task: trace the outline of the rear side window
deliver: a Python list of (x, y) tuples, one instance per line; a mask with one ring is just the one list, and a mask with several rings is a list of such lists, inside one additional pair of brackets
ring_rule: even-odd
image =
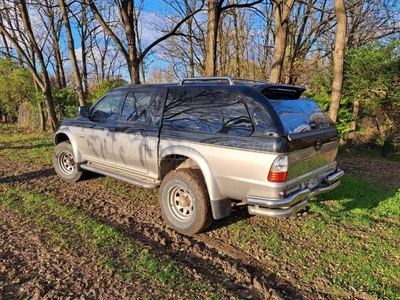
[(326, 128), (334, 125), (328, 115), (312, 100), (308, 98), (300, 98), (292, 100), (288, 99), (272, 100), (268, 100), (272, 105), (274, 109), (278, 114), (285, 128), (288, 133), (294, 133)]
[(131, 91), (127, 94), (121, 113), (120, 120), (125, 121), (145, 122), (147, 117), (147, 109), (149, 104), (152, 97), (153, 91)]
[(253, 126), (247, 109), (240, 96), (236, 93), (228, 91), (193, 89), (176, 89), (169, 92), (163, 119), (163, 126), (172, 128), (198, 132), (202, 132), (219, 133), (236, 136), (249, 136), (253, 131)]

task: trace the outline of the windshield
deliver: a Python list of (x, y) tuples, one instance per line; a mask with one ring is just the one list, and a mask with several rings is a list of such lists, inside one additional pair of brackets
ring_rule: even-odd
[(274, 109), (278, 114), (285, 128), (288, 133), (294, 133), (326, 128), (334, 125), (328, 115), (312, 100), (308, 98), (300, 98), (293, 100), (282, 99), (280, 100), (273, 100), (269, 99), (269, 101), (272, 105)]

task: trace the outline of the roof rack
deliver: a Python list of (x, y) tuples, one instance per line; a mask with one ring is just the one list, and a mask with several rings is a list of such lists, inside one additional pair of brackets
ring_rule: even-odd
[(234, 78), (227, 76), (215, 76), (211, 77), (192, 77), (184, 78), (180, 81), (180, 85), (183, 85), (185, 81), (186, 82), (193, 82), (212, 81), (228, 81), (230, 85), (235, 85), (235, 82), (245, 82), (260, 83), (264, 83), (266, 82), (256, 80), (241, 78)]

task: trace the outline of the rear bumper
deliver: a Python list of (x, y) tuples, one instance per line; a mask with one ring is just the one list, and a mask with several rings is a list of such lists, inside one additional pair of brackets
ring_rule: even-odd
[(288, 197), (280, 199), (269, 199), (251, 196), (247, 196), (246, 201), (249, 213), (253, 215), (257, 215), (273, 217), (290, 217), (308, 206), (308, 199), (317, 195), (331, 191), (340, 184), (339, 178), (344, 175), (344, 171), (337, 169), (336, 171), (328, 175), (322, 183), (317, 187), (313, 189), (306, 188), (300, 191), (299, 191)]

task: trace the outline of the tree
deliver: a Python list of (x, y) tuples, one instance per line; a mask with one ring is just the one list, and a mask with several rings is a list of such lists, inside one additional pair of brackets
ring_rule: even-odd
[(217, 73), (216, 65), (217, 59), (217, 51), (218, 31), (220, 23), (221, 17), (222, 12), (230, 9), (237, 8), (247, 8), (255, 6), (255, 5), (263, 2), (263, 0), (240, 4), (238, 3), (228, 4), (225, 6), (223, 6), (225, 0), (208, 0), (208, 10), (207, 33), (206, 42), (205, 65), (205, 72), (206, 76), (215, 76)]
[(60, 15), (60, 11), (56, 6), (56, 0), (45, 0), (45, 5), (40, 9), (44, 12), (39, 14), (40, 18), (42, 19), (42, 23), (49, 34), (51, 38), (51, 43), (49, 43), (50, 50), (49, 51), (49, 57), (54, 56), (54, 64), (50, 58), (49, 61), (53, 67), (56, 88), (60, 89), (65, 88), (67, 84), (66, 79), (63, 63), (62, 51), (59, 42), (61, 37), (62, 31), (62, 16)]
[[(55, 111), (52, 96), (50, 77), (47, 69), (47, 65), (44, 58), (42, 50), (38, 43), (32, 28), (31, 21), (26, 1), (21, 1), (15, 6), (11, 5), (17, 12), (21, 19), (19, 20), (16, 19), (13, 21), (22, 23), (23, 31), (18, 31), (19, 36), (15, 31), (6, 28), (4, 23), (0, 23), (0, 31), (14, 47), (22, 61), (26, 64), (34, 79), (40, 88), (44, 96), (49, 120), (52, 131), (55, 131), (57, 126), (58, 120)], [(21, 44), (19, 37), (25, 37), (26, 35), (26, 40), (29, 45)], [(37, 70), (36, 65), (36, 59), (38, 62), (41, 70)], [(32, 53), (32, 57), (27, 56), (29, 52)]]
[(272, 64), (271, 69), (270, 77), (270, 81), (277, 83), (281, 82), (282, 72), (284, 61), (287, 42), (288, 31), (289, 27), (289, 19), (295, 0), (272, 0), (273, 4), (275, 25), (274, 36), (274, 55)]
[(75, 53), (74, 39), (73, 38), (68, 14), (67, 7), (64, 0), (59, 0), (60, 9), (61, 11), (65, 27), (68, 42), (68, 46), (69, 54), (72, 66), (74, 80), (76, 91), (78, 95), (78, 100), (80, 105), (82, 106), (86, 105), (85, 93), (83, 89), (82, 80)]
[(23, 102), (31, 101), (34, 97), (34, 89), (32, 77), (26, 69), (19, 67), (17, 63), (10, 59), (0, 59), (0, 121), (3, 122), (16, 120), (18, 115), (18, 110)]
[(368, 44), (373, 41), (384, 39), (400, 32), (399, 11), (399, 6), (400, 4), (398, 0), (361, 0), (359, 1), (349, 1), (347, 10), (348, 18), (347, 49), (348, 48), (356, 47)]
[(346, 53), (346, 62), (344, 72), (344, 97), (352, 99), (354, 104), (354, 118), (349, 138), (354, 138), (353, 133), (356, 129), (359, 110), (365, 116), (369, 117), (375, 125), (371, 126), (378, 129), (381, 138), (385, 139), (390, 132), (393, 121), (397, 119), (400, 112), (400, 57), (399, 53), (400, 39), (395, 39), (387, 43), (383, 43), (373, 42), (363, 46), (349, 49)]
[(115, 1), (123, 26), (125, 35), (125, 39), (122, 39), (111, 29), (110, 24), (105, 21), (93, 0), (89, 5), (95, 17), (103, 29), (112, 39), (126, 60), (132, 84), (140, 84), (140, 66), (143, 62), (147, 54), (156, 46), (165, 40), (177, 34), (178, 34), (178, 29), (189, 19), (201, 10), (203, 6), (203, 2), (201, 6), (179, 21), (171, 28), (169, 32), (165, 34), (151, 43), (142, 51), (140, 51), (140, 45), (138, 39), (138, 21), (143, 2), (137, 8), (135, 5), (135, 1), (129, 0), (123, 0), (119, 1)]
[(332, 120), (336, 122), (339, 109), (340, 100), (342, 96), (343, 75), (344, 65), (344, 59), (346, 40), (346, 34), (347, 22), (346, 9), (345, 5), (344, 0), (335, 0), (335, 11), (337, 19), (337, 23), (335, 41), (335, 45), (333, 63), (332, 93), (331, 99), (331, 103), (329, 109), (329, 115)]

